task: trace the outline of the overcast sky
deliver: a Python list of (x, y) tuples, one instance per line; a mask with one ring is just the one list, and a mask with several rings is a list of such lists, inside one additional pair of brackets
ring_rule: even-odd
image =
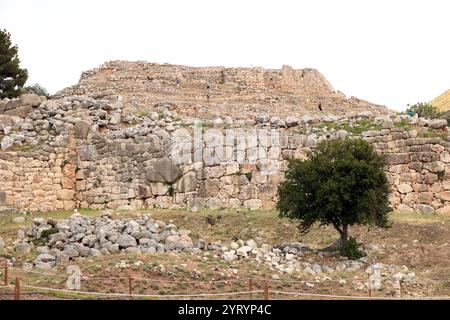
[(18, 45), (22, 65), (29, 70), (29, 84), (38, 82), (53, 93), (77, 82), (82, 71), (95, 67), (108, 60), (145, 60), (150, 62), (180, 64), (194, 66), (261, 66), (267, 68), (280, 68), (284, 63), (296, 68), (313, 67), (323, 73), (337, 90), (341, 90), (348, 96), (355, 96), (399, 110), (405, 109), (407, 103), (430, 100), (450, 88), (450, 0), (378, 0), (374, 1), (346, 0), (283, 1), (215, 0), (114, 1), (108, 0), (0, 0), (0, 28), (6, 28), (12, 35), (13, 43)]

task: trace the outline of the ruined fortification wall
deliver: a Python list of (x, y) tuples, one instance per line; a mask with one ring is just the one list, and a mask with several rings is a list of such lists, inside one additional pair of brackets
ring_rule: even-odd
[(324, 113), (342, 114), (369, 111), (378, 114), (389, 114), (389, 109), (353, 97), (348, 99), (344, 94), (337, 92), (321, 73), (313, 68), (295, 69), (285, 65), (280, 69), (210, 67), (193, 67), (142, 62), (110, 61), (97, 68), (84, 72), (81, 77), (79, 83), (58, 93), (56, 97), (65, 97), (73, 95), (87, 95), (99, 91), (112, 91), (123, 96), (124, 108), (127, 112), (141, 112), (152, 111), (161, 106), (169, 106), (172, 111), (183, 115), (205, 119), (228, 115), (235, 119), (255, 117), (260, 114), (282, 115), (289, 114), (295, 116), (318, 112), (319, 102)]
[[(80, 206), (93, 208), (106, 207), (114, 208), (123, 207), (139, 208), (153, 206), (165, 208), (200, 207), (214, 208), (245, 207), (253, 209), (271, 209), (275, 206), (277, 185), (283, 178), (287, 163), (283, 158), (290, 156), (303, 157), (322, 139), (286, 131), (280, 135), (279, 150), (272, 152), (262, 140), (258, 140), (239, 151), (239, 143), (235, 140), (216, 147), (214, 154), (222, 158), (223, 162), (211, 161), (194, 162), (195, 153), (184, 153), (191, 162), (178, 167), (163, 146), (169, 142), (163, 140), (156, 142), (150, 137), (138, 142), (132, 139), (107, 140), (103, 138), (93, 139), (89, 148), (82, 146), (82, 161), (78, 164), (81, 169), (77, 175), (77, 190)], [(392, 185), (391, 203), (397, 210), (430, 213), (435, 211), (446, 212), (450, 210), (450, 182), (449, 178), (450, 166), (449, 144), (439, 138), (417, 138), (415, 132), (408, 132), (398, 128), (392, 128), (379, 131), (368, 132), (364, 138), (374, 144), (376, 149), (388, 155), (387, 175)], [(155, 170), (161, 175), (160, 179), (153, 174), (155, 163), (165, 163)], [(171, 174), (174, 176), (169, 179), (163, 178)], [(241, 151), (241, 161), (233, 157), (238, 157)], [(267, 171), (267, 165), (272, 167)], [(204, 150), (207, 154), (212, 152)]]
[[(75, 194), (75, 186), (76, 152), (70, 148), (71, 143), (68, 141), (62, 141), (62, 147), (41, 146), (39, 151), (29, 152), (0, 152), (0, 212), (8, 212), (18, 210), (44, 211), (67, 210), (72, 209), (76, 207), (74, 196)], [(75, 147), (73, 141), (71, 147)]]
[[(286, 158), (291, 156), (304, 158), (321, 139), (339, 137), (343, 132), (332, 135), (300, 134), (295, 127), (272, 130), (265, 128), (202, 129), (201, 141), (204, 147), (199, 155), (194, 152), (194, 143), (189, 142), (175, 152), (173, 148), (180, 147), (180, 137), (192, 136), (194, 128), (180, 128), (170, 133), (162, 129), (156, 130), (152, 134), (136, 131), (128, 136), (90, 132), (85, 136), (73, 131), (70, 135), (60, 136), (60, 147), (46, 147), (36, 152), (0, 152), (0, 209), (10, 208), (48, 211), (75, 208), (146, 208), (150, 207), (169, 208), (226, 208), (273, 209), (276, 202), (277, 185), (282, 180), (287, 167)], [(416, 131), (405, 131), (396, 127), (363, 133), (363, 138), (374, 144), (377, 150), (388, 155), (387, 175), (392, 186), (391, 203), (396, 210), (429, 213), (450, 213), (450, 144), (440, 138), (418, 138)], [(223, 137), (222, 142), (211, 144), (209, 131)]]
[[(356, 102), (360, 106), (366, 103), (355, 99), (348, 99), (337, 93), (320, 73), (313, 69), (294, 70), (286, 65), (280, 70), (265, 70), (261, 68), (199, 68), (121, 61), (109, 63), (83, 74), (79, 84), (48, 100), (34, 95), (24, 95), (18, 99), (0, 101), (0, 212), (15, 210), (37, 210), (46, 211), (76, 208), (146, 208), (155, 206), (162, 208), (226, 208), (273, 209), (276, 202), (277, 186), (283, 179), (289, 157), (304, 158), (321, 140), (349, 136), (361, 136), (373, 144), (378, 151), (388, 155), (387, 174), (392, 186), (391, 203), (399, 211), (435, 212), (450, 213), (450, 155), (446, 120), (432, 120), (396, 114), (369, 104), (367, 109), (345, 109)], [(202, 101), (206, 82), (210, 85), (211, 102)], [(147, 112), (132, 113), (129, 108), (141, 102)], [(317, 112), (317, 101), (328, 102), (334, 109), (323, 104), (324, 110)], [(313, 105), (314, 113), (303, 112)], [(322, 93), (325, 100), (318, 99)]]

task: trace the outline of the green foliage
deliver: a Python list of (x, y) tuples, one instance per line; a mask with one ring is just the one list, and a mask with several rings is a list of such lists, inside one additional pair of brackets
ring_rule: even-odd
[(25, 86), (23, 90), (23, 93), (32, 93), (41, 96), (45, 96), (46, 98), (50, 98), (50, 93), (47, 91), (48, 90), (39, 84), (37, 83), (30, 86)]
[(168, 188), (168, 194), (169, 196), (173, 196), (175, 192), (175, 190), (173, 186), (171, 185), (169, 185)]
[(252, 180), (252, 176), (253, 176), (252, 172), (249, 172), (245, 173), (245, 175), (249, 182), (250, 181)]
[(361, 135), (364, 131), (375, 130), (377, 131), (382, 129), (382, 124), (378, 124), (370, 120), (364, 119), (363, 120), (359, 120), (352, 123), (346, 122), (340, 123), (338, 122), (322, 123), (314, 126), (317, 128), (325, 128), (332, 129), (337, 131), (340, 130), (344, 130), (352, 134), (357, 135)]
[(24, 85), (28, 77), (28, 70), (19, 67), (20, 61), (18, 55), (18, 47), (12, 45), (10, 34), (5, 30), (0, 30), (0, 99), (18, 97), (21, 93)]
[(362, 245), (356, 241), (356, 239), (352, 237), (350, 237), (347, 242), (346, 242), (341, 246), (340, 251), (341, 255), (345, 256), (352, 260), (355, 260), (360, 258), (366, 256), (366, 254), (361, 248)]
[(51, 235), (57, 233), (58, 233), (58, 228), (51, 228), (41, 232), (41, 235), (39, 239), (34, 239), (33, 243), (36, 245), (45, 245), (49, 240)]
[(403, 119), (401, 121), (394, 124), (394, 126), (398, 128), (402, 128), (403, 130), (408, 131), (411, 129), (411, 126), (407, 120)]
[(439, 118), (443, 115), (442, 114), (436, 107), (428, 103), (417, 103), (411, 106), (409, 104), (408, 107), (406, 111), (406, 113), (412, 113), (416, 114), (420, 117), (423, 117), (431, 119)]
[(440, 117), (440, 118), (448, 120), (447, 121), (448, 126), (450, 126), (450, 111), (445, 111), (447, 112), (443, 112)]
[(307, 160), (290, 159), (285, 181), (280, 184), (278, 190), (279, 199), (277, 206), (280, 216), (300, 220), (299, 228), (302, 232), (306, 233), (314, 223), (318, 222), (322, 225), (332, 224), (340, 235), (343, 244), (348, 240), (348, 226), (356, 224), (388, 227), (388, 213), (392, 210), (389, 206), (389, 184), (383, 168), (385, 163), (385, 156), (376, 154), (372, 145), (361, 139), (347, 139), (325, 140), (318, 144), (316, 148), (309, 156)]

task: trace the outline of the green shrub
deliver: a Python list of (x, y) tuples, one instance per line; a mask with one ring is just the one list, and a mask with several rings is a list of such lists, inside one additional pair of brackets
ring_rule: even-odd
[(24, 93), (32, 93), (41, 96), (45, 96), (46, 98), (50, 98), (50, 94), (47, 90), (46, 88), (45, 88), (41, 85), (37, 83), (30, 86), (25, 86), (23, 90)]
[(361, 248), (362, 244), (358, 243), (355, 238), (351, 237), (350, 237), (346, 243), (345, 243), (341, 246), (340, 251), (341, 255), (345, 256), (352, 260), (355, 260), (360, 258), (366, 256), (366, 254)]
[(406, 113), (411, 114), (416, 114), (420, 117), (423, 117), (431, 119), (439, 118), (442, 116), (442, 112), (441, 112), (434, 106), (428, 103), (424, 103), (420, 102), (422, 103), (417, 103), (411, 106), (408, 103), (408, 109), (407, 107)]

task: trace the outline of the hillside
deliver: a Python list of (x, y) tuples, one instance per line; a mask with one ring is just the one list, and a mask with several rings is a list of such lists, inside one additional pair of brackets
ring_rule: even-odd
[(89, 95), (99, 91), (112, 90), (123, 97), (124, 110), (129, 113), (143, 113), (158, 110), (167, 106), (171, 111), (180, 115), (206, 119), (220, 116), (230, 116), (236, 119), (251, 119), (262, 114), (274, 116), (301, 116), (305, 114), (326, 114), (343, 115), (370, 111), (374, 114), (385, 114), (389, 112), (388, 108), (353, 97), (348, 98), (342, 93), (335, 90), (323, 75), (315, 69), (294, 69), (286, 65), (279, 69), (209, 67), (193, 67), (177, 65), (148, 63), (149, 62), (110, 61), (97, 68), (84, 72), (78, 84), (60, 92), (55, 96), (60, 97), (71, 95)]
[(443, 111), (447, 111), (450, 110), (450, 89), (448, 90), (433, 100), (431, 102), (432, 105), (436, 106), (439, 110)]

